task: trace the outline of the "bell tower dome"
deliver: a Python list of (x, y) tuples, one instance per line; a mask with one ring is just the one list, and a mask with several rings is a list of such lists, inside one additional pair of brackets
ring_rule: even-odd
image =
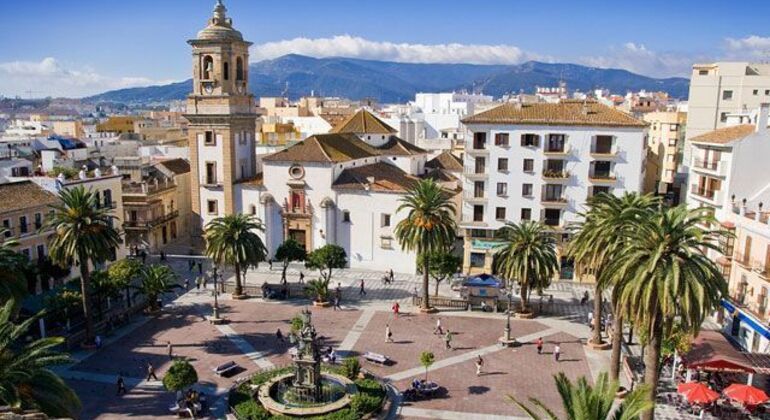
[(238, 182), (256, 177), (255, 137), (256, 111), (254, 99), (248, 89), (248, 50), (251, 43), (244, 40), (242, 34), (233, 27), (232, 19), (227, 16), (227, 9), (221, 0), (216, 3), (211, 17), (204, 28), (198, 32), (196, 38), (187, 41), (192, 48), (192, 64), (193, 90), (187, 100), (188, 137), (191, 163), (191, 188), (195, 231), (196, 236), (201, 233), (201, 227), (214, 218), (237, 212), (235, 194)]

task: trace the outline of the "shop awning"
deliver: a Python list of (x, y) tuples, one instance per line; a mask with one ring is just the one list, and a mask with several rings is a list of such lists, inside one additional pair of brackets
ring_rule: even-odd
[(718, 331), (701, 331), (694, 341), (691, 351), (682, 357), (685, 368), (697, 370), (719, 372), (756, 373), (753, 365), (744, 354), (737, 349)]

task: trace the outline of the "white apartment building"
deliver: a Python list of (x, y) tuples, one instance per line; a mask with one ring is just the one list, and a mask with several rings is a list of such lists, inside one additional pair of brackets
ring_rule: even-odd
[[(646, 123), (622, 112), (593, 101), (566, 100), (558, 103), (505, 104), (462, 120), (472, 135), (465, 147), (463, 185), (462, 227), (465, 231), (464, 273), (490, 272), (495, 241), (495, 231), (508, 222), (519, 222), (523, 220), (538, 220), (565, 235), (567, 225), (577, 220), (587, 198), (602, 192), (617, 194), (641, 191), (645, 171)], [(562, 260), (562, 277), (572, 277), (570, 263)]]

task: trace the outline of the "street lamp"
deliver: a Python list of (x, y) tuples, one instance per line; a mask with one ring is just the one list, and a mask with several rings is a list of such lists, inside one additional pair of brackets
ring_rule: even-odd
[(511, 336), (511, 324), (510, 326), (512, 308), (513, 306), (512, 302), (513, 298), (513, 290), (510, 286), (507, 293), (508, 299), (508, 303), (507, 318), (506, 325), (504, 329), (504, 335), (498, 339), (500, 343), (503, 347), (512, 347), (517, 344), (516, 339)]
[(212, 315), (209, 321), (213, 324), (221, 324), (225, 322), (225, 320), (219, 317), (218, 296), (217, 280), (218, 274), (218, 268), (215, 263), (213, 266), (213, 277), (214, 291), (213, 289), (214, 301)]

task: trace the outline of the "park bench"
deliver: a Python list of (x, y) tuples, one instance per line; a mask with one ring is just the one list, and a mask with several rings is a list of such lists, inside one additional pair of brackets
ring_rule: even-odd
[(229, 372), (238, 368), (239, 368), (238, 364), (234, 361), (230, 361), (219, 365), (215, 368), (213, 370), (218, 376), (222, 376)]
[(377, 364), (384, 365), (388, 364), (391, 360), (386, 356), (381, 354), (370, 352), (366, 352), (363, 356), (366, 361)]

